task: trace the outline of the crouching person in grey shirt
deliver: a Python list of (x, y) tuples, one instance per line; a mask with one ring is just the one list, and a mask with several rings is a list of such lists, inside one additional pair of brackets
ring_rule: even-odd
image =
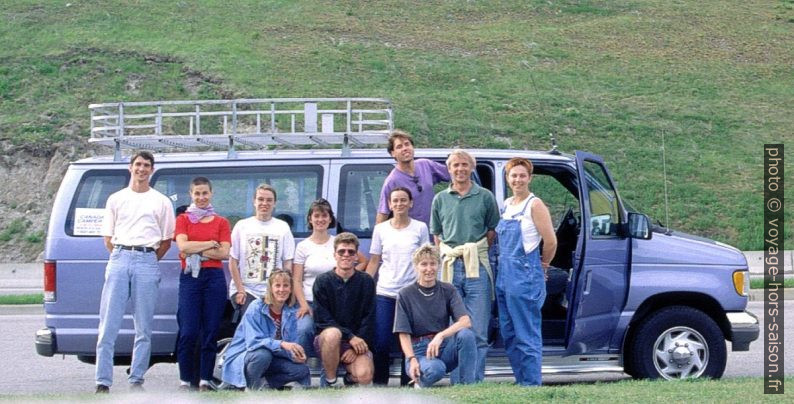
[[(437, 248), (428, 244), (422, 246), (414, 252), (412, 259), (417, 276), (417, 282), (400, 290), (398, 294), (395, 313), (394, 332), (398, 334), (401, 348), (406, 358), (406, 368), (411, 379), (421, 387), (430, 387), (457, 367), (460, 371), (460, 383), (469, 384), (475, 381), (475, 368), (477, 349), (474, 335), (471, 329), (471, 321), (460, 296), (451, 284), (437, 281), (437, 275), (439, 256)], [(450, 325), (450, 318), (455, 322)]]

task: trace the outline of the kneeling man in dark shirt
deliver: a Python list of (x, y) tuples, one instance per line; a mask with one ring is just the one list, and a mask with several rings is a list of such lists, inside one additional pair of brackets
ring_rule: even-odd
[(375, 282), (369, 274), (355, 269), (359, 244), (357, 237), (351, 233), (341, 233), (334, 238), (334, 256), (337, 266), (332, 270), (318, 276), (313, 286), (314, 306), (314, 317), (316, 332), (315, 349), (320, 355), (324, 371), (320, 378), (320, 387), (340, 387), (344, 383), (337, 379), (337, 370), (340, 361), (344, 364), (348, 373), (345, 379), (346, 384), (369, 385), (372, 381), (374, 367), (370, 348), (374, 334), (375, 310)]
[[(413, 264), (417, 274), (417, 282), (400, 290), (397, 298), (394, 328), (394, 332), (398, 334), (401, 347), (406, 358), (406, 368), (410, 377), (421, 387), (429, 387), (456, 368), (460, 369), (460, 383), (469, 384), (475, 381), (475, 366), (477, 350), (474, 334), (471, 330), (471, 321), (460, 296), (453, 285), (438, 281), (436, 277), (439, 263), (439, 256), (437, 248), (428, 244), (417, 249), (413, 255)], [(450, 319), (454, 322), (451, 326)]]

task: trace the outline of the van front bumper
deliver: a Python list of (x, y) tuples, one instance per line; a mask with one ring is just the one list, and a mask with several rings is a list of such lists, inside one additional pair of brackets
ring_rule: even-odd
[(36, 352), (40, 355), (50, 357), (54, 356), (56, 349), (56, 338), (54, 330), (47, 328), (42, 328), (36, 332), (35, 339)]
[(730, 324), (730, 339), (732, 343), (732, 351), (748, 351), (750, 343), (754, 341), (759, 337), (760, 329), (758, 320), (756, 316), (749, 312), (746, 311), (742, 312), (733, 312), (725, 313)]

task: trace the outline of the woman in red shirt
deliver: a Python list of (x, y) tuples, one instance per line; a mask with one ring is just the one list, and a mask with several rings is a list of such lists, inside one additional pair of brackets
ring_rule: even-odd
[(207, 391), (211, 389), (210, 381), (212, 377), (217, 348), (216, 341), (217, 332), (221, 322), (227, 298), (227, 285), (221, 261), (228, 258), (231, 236), (229, 221), (223, 217), (216, 214), (211, 204), (212, 194), (212, 185), (206, 177), (196, 177), (191, 181), (190, 192), (192, 203), (185, 212), (176, 218), (175, 239), (180, 252), (183, 272), (180, 276), (177, 319), (179, 328), (177, 347), (177, 357), (179, 366), (181, 389), (187, 390), (195, 379), (194, 347), (199, 337), (201, 343), (199, 371), (199, 391)]

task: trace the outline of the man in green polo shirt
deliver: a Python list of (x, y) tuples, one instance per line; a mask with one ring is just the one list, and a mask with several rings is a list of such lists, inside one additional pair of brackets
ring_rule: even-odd
[[(476, 381), (482, 381), (484, 377), (485, 360), (488, 348), (488, 328), (493, 297), (493, 273), (488, 260), (488, 249), (495, 236), (494, 230), (499, 220), (499, 209), (493, 194), (488, 190), (472, 182), (471, 175), (476, 166), (475, 158), (463, 150), (456, 149), (449, 156), (446, 163), (451, 177), (451, 183), (449, 188), (438, 193), (433, 200), (431, 212), (430, 229), (443, 256), (442, 260), (441, 277), (442, 281), (452, 283), (458, 290), (471, 317), (472, 327), (476, 337), (477, 346)], [(457, 381), (455, 372), (452, 376), (453, 383)]]

